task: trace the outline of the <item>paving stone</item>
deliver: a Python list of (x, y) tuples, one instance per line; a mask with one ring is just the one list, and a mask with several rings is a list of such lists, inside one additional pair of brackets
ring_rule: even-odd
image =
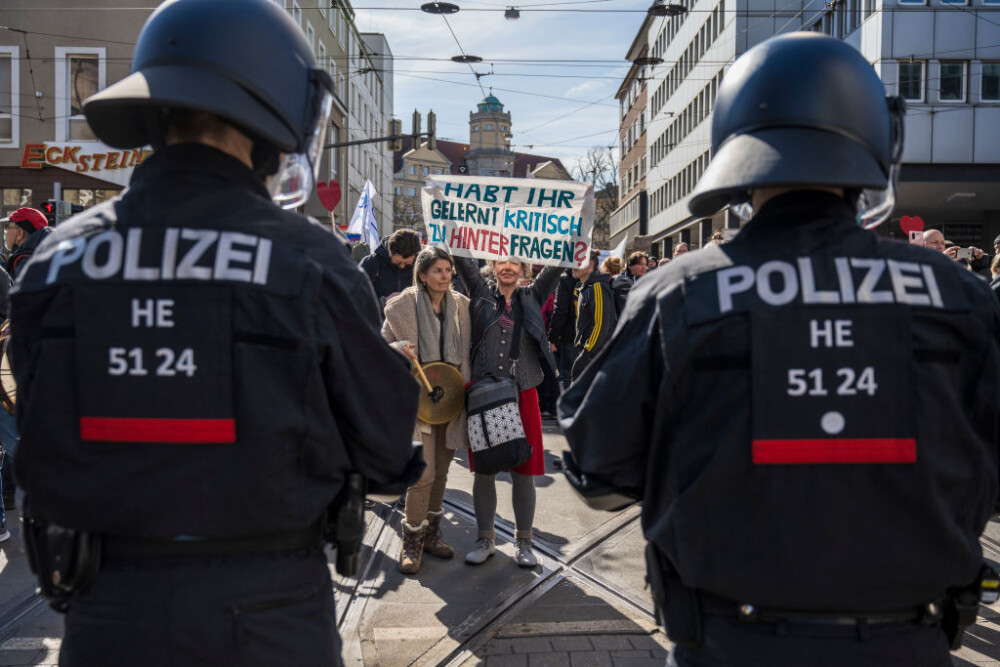
[(664, 645), (658, 642), (653, 636), (645, 635), (632, 635), (628, 637), (628, 639), (635, 649), (652, 650), (664, 649)]
[(571, 652), (580, 651), (593, 651), (594, 647), (586, 636), (566, 636), (564, 637), (554, 637), (550, 638), (551, 645), (555, 651), (567, 651)]
[(513, 644), (513, 651), (518, 654), (535, 653), (546, 653), (552, 651), (552, 646), (548, 638), (542, 637), (527, 637), (529, 638), (514, 639), (510, 640)]
[(547, 653), (534, 653), (528, 655), (528, 663), (530, 667), (571, 667), (570, 654), (562, 652), (551, 652)]
[(486, 658), (486, 667), (527, 667), (527, 656), (522, 654), (520, 655), (510, 654), (512, 655), (491, 655)]
[(617, 651), (627, 651), (635, 649), (627, 636), (602, 635), (590, 636), (590, 640), (596, 650)]
[(606, 667), (611, 664), (611, 657), (609, 651), (591, 651), (589, 652), (576, 652), (570, 653), (571, 663), (571, 667)]
[(617, 651), (612, 651), (612, 656), (615, 660), (627, 658), (651, 658), (653, 654), (648, 650), (634, 650), (624, 651), (621, 650)]
[(665, 663), (665, 659), (660, 659), (649, 657), (643, 657), (621, 658), (615, 656), (612, 663), (614, 667), (663, 667)]
[(495, 639), (488, 644), (481, 652), (485, 655), (506, 655), (514, 653), (513, 644), (513, 640), (507, 639)]

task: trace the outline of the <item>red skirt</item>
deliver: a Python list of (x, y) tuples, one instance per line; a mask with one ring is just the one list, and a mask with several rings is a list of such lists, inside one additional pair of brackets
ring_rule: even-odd
[[(545, 475), (543, 435), (538, 395), (535, 387), (527, 390), (520, 392), (519, 411), (526, 438), (532, 449), (531, 457), (524, 463), (510, 470), (519, 474), (536, 476)], [(474, 463), (474, 456), (469, 455), (469, 466), (470, 472), (475, 472)]]

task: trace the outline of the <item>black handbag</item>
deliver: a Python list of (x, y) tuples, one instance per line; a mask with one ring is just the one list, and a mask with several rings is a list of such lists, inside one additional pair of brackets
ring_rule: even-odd
[[(476, 472), (491, 475), (519, 466), (531, 458), (532, 449), (526, 438), (519, 410), (519, 391), (515, 378), (487, 376), (469, 385), (466, 396), (467, 418), (470, 443), (470, 453)], [(516, 364), (520, 350), (521, 318), (515, 312), (515, 323), (512, 335), (512, 375), (516, 375)]]

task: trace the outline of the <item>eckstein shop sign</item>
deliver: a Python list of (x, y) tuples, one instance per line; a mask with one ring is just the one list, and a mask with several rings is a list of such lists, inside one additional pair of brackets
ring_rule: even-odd
[(97, 142), (26, 143), (22, 156), (21, 169), (41, 169), (45, 164), (86, 175), (124, 187), (128, 184), (135, 166), (141, 163), (153, 151), (149, 149), (117, 150)]

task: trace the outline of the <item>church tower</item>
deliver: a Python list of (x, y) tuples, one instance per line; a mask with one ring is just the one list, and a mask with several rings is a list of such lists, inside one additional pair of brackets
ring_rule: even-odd
[(512, 137), (511, 118), (510, 113), (504, 111), (504, 106), (492, 93), (492, 88), (490, 94), (477, 105), (477, 111), (470, 112), (470, 129), (469, 150), (465, 159), (471, 175), (509, 177), (513, 176), (514, 166), (514, 154), (510, 147), (510, 141)]

